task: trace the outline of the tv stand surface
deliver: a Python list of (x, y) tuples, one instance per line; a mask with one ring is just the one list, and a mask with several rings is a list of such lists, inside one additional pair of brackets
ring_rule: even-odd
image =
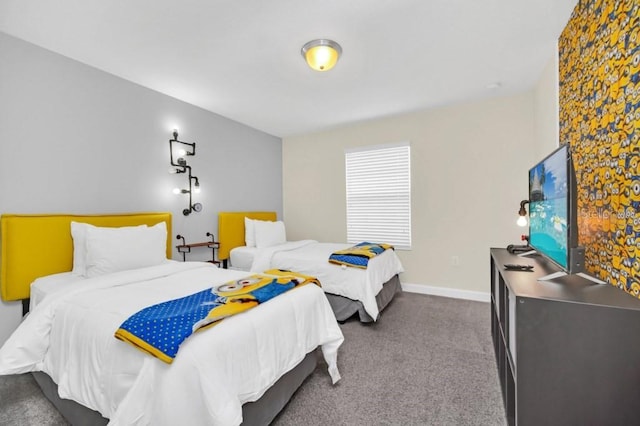
[(560, 286), (565, 286), (565, 289), (571, 290), (579, 288), (584, 288), (592, 286), (611, 286), (603, 281), (601, 281), (582, 273), (574, 274), (567, 274), (563, 272), (557, 272), (559, 273), (552, 274), (539, 278), (537, 282), (553, 284)]
[(567, 276), (567, 273), (562, 271), (559, 271), (554, 273), (538, 278), (538, 281), (547, 281), (555, 279), (562, 277)]
[(537, 255), (538, 254), (537, 251), (533, 250), (528, 250), (530, 251), (522, 252), (518, 253), (517, 256), (521, 257), (525, 257)]
[(519, 258), (505, 249), (490, 249), (492, 336), (507, 418), (509, 425), (636, 424), (640, 416), (634, 406), (640, 399), (640, 368), (636, 366), (640, 357), (640, 300), (609, 284), (599, 284), (579, 274), (566, 275), (546, 281), (538, 281), (543, 277), (558, 272), (558, 268), (536, 256), (528, 258), (528, 263), (535, 265), (532, 273), (504, 270), (504, 264), (518, 263)]

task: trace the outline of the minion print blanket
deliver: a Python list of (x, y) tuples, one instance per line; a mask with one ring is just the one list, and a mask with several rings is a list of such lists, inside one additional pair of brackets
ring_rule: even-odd
[(128, 318), (115, 333), (116, 338), (131, 344), (137, 348), (158, 358), (167, 363), (172, 363), (182, 342), (195, 332), (215, 325), (225, 318), (250, 309), (296, 287), (311, 283), (320, 284), (316, 278), (289, 271), (269, 270), (261, 274), (255, 274), (239, 280), (235, 280), (185, 297), (150, 306), (139, 311)]
[(332, 253), (329, 258), (329, 262), (331, 263), (364, 269), (367, 268), (369, 260), (377, 255), (382, 253), (387, 249), (395, 249), (392, 245), (383, 243), (379, 244), (367, 242), (362, 242), (352, 247)]

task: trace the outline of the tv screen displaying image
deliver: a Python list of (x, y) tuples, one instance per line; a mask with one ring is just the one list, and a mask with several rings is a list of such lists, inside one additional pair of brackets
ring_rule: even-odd
[(569, 257), (571, 241), (569, 233), (569, 228), (572, 217), (570, 210), (571, 185), (570, 178), (570, 162), (568, 148), (564, 145), (529, 170), (529, 231), (530, 245), (537, 251), (553, 261), (565, 270), (569, 270)]

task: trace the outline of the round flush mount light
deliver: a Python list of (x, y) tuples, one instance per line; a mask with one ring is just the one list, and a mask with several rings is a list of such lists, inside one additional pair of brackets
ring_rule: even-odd
[(342, 49), (340, 45), (334, 41), (326, 39), (317, 39), (307, 42), (302, 48), (301, 52), (307, 63), (314, 70), (323, 72), (332, 69), (337, 62), (342, 52)]

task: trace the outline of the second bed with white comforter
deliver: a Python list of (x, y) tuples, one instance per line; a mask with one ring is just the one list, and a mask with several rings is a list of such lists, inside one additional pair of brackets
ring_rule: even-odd
[(300, 240), (263, 248), (247, 247), (238, 247), (231, 250), (231, 265), (235, 268), (245, 269), (256, 272), (274, 268), (294, 271), (313, 276), (319, 279), (325, 292), (345, 297), (349, 299), (361, 302), (368, 315), (374, 320), (378, 318), (379, 312), (376, 296), (381, 290), (384, 284), (398, 274), (404, 271), (399, 258), (394, 250), (389, 249), (371, 259), (366, 269), (339, 266), (328, 262), (329, 257), (333, 252), (351, 247), (353, 244), (337, 243), (323, 243), (313, 240)]

